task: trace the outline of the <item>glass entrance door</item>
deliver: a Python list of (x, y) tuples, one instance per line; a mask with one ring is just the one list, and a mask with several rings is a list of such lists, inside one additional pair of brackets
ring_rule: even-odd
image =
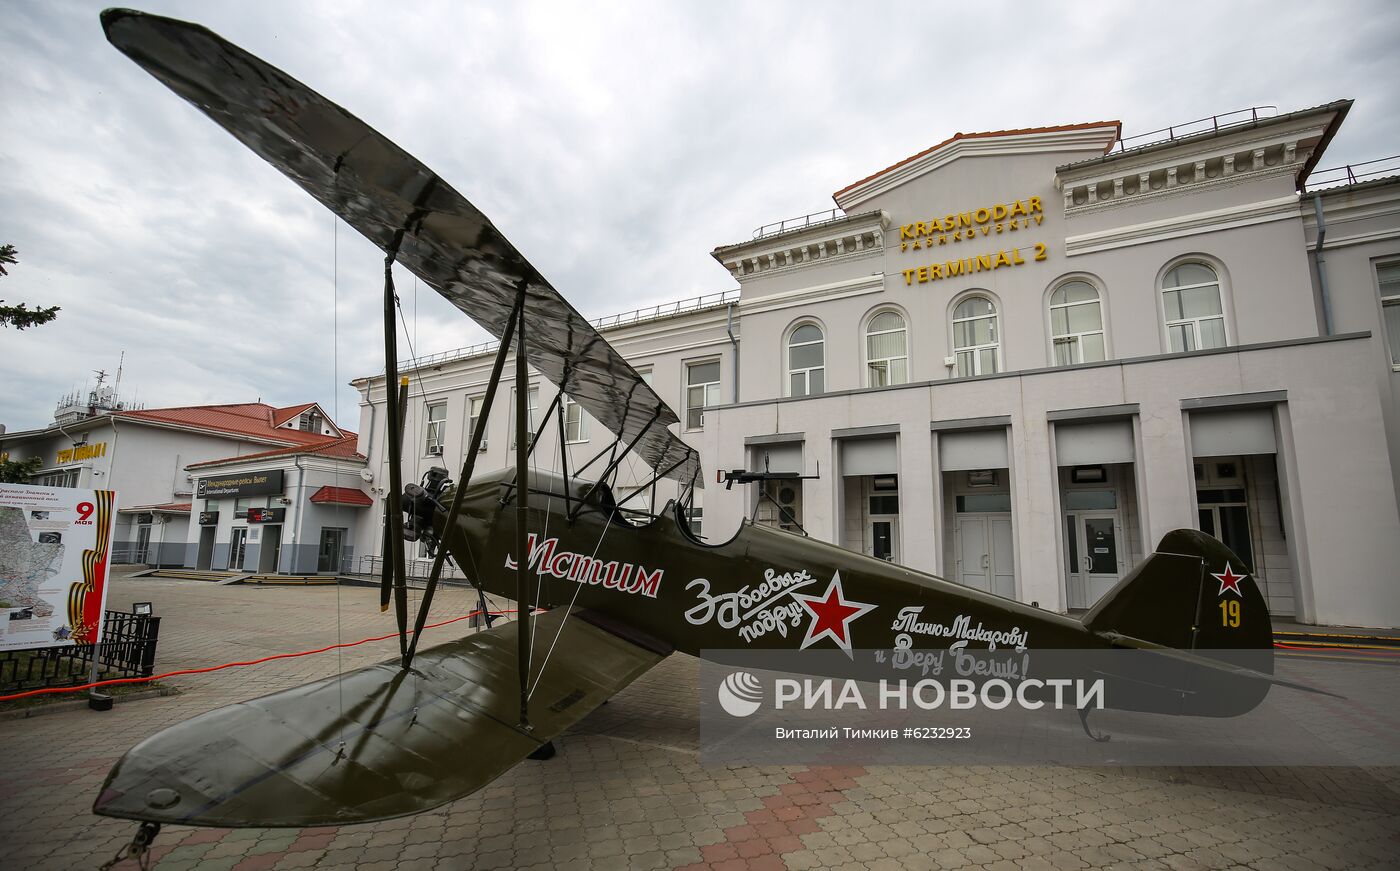
[(138, 527), (138, 536), (136, 550), (133, 562), (140, 564), (144, 564), (149, 562), (151, 529), (151, 525), (142, 525)]
[(889, 561), (897, 561), (897, 526), (894, 518), (872, 518), (870, 525), (870, 540), (872, 544), (871, 554), (878, 559)]
[(1116, 516), (1111, 514), (1070, 513), (1066, 519), (1068, 575), (1068, 596), (1070, 608), (1090, 608), (1119, 581), (1119, 563), (1116, 536)]
[(1243, 488), (1236, 489), (1198, 490), (1198, 506), (1200, 529), (1219, 540), (1234, 552), (1244, 563), (1248, 572), (1254, 572), (1248, 506)]
[(232, 529), (230, 543), (229, 569), (239, 570), (243, 569), (246, 546), (247, 530), (245, 526)]
[(341, 564), (341, 554), (346, 530), (339, 528), (322, 528), (318, 553), (318, 572), (339, 572)]

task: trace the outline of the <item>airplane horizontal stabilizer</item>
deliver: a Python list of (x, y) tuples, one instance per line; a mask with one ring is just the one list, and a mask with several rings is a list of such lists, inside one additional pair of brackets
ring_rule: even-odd
[(667, 651), (587, 622), (586, 613), (562, 608), (535, 616), (530, 730), (519, 725), (516, 621), (418, 652), (412, 669), (404, 672), (396, 659), (252, 700), (220, 708), (171, 727), (134, 746), (111, 771), (93, 807), (97, 814), (152, 822), (230, 827), (296, 827), (367, 822), (422, 812), (467, 795), (488, 784), (567, 729), (663, 659)]

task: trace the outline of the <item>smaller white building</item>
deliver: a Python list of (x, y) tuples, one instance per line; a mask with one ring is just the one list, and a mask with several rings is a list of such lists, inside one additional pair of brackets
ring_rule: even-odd
[(357, 436), (353, 435), (310, 446), (295, 446), (192, 464), (187, 468), (195, 481), (195, 512), (185, 544), (182, 565), (197, 570), (299, 575), (351, 572), (356, 570), (353, 533), (374, 502), (362, 488), (366, 481), (366, 458), (355, 450)]
[(56, 408), (55, 421), (46, 428), (0, 433), (0, 458), (16, 460), (39, 457), (43, 465), (30, 479), (33, 484), (117, 490), (118, 515), (114, 532), (113, 562), (166, 566), (189, 565), (190, 518), (196, 490), (195, 478), (187, 469), (188, 465), (281, 449), (324, 445), (355, 436), (338, 428), (315, 402), (279, 408), (261, 402), (148, 409), (127, 408), (111, 396), (93, 394), (90, 402), (81, 405), (69, 396)]

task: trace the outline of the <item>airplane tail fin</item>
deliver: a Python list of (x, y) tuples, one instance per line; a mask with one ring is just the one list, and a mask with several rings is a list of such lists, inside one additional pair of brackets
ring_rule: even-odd
[(1266, 602), (1242, 560), (1217, 539), (1197, 530), (1177, 529), (1164, 535), (1155, 552), (1131, 571), (1081, 619), (1091, 631), (1116, 634), (1162, 646), (1191, 651), (1266, 650), (1271, 671), (1273, 632)]
[(1273, 634), (1266, 601), (1238, 556), (1216, 539), (1197, 530), (1177, 529), (1164, 536), (1155, 551), (1129, 573), (1081, 619), (1088, 629), (1119, 647), (1157, 652), (1150, 660), (1130, 660), (1115, 689), (1113, 707), (1130, 710), (1211, 716), (1234, 716), (1255, 708), (1275, 683), (1312, 690), (1274, 677)]

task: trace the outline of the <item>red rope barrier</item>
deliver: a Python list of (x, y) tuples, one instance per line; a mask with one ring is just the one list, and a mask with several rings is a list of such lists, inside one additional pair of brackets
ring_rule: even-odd
[(1280, 642), (1274, 642), (1274, 647), (1279, 649), (1344, 654), (1353, 654), (1365, 656), (1375, 655), (1384, 656), (1400, 656), (1400, 650), (1390, 650), (1384, 649), (1379, 646), (1367, 647), (1329, 647), (1309, 646)]
[[(80, 691), (104, 686), (147, 682), (177, 676), (207, 673), (229, 668), (250, 666), (281, 659), (301, 657), (393, 638), (397, 636), (397, 632), (346, 643), (329, 645), (318, 649), (298, 652), (277, 654), (254, 660), (227, 663), (209, 667), (178, 670), (146, 677), (112, 679), (75, 686), (37, 689), (9, 695), (0, 696), (0, 702), (15, 700), (32, 696)], [(465, 615), (425, 626), (425, 630), (456, 623), (482, 614), (481, 609)], [(490, 616), (499, 616), (515, 613), (515, 610), (489, 611)]]

